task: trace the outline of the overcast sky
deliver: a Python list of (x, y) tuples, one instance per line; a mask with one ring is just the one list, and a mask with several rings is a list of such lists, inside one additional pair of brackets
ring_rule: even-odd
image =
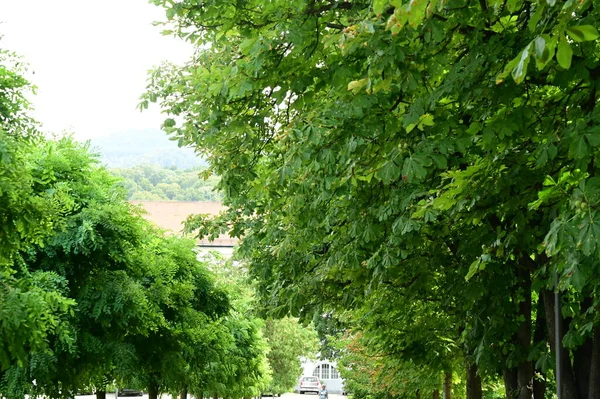
[(28, 76), (38, 88), (38, 95), (32, 98), (35, 108), (35, 117), (43, 123), (45, 130), (60, 132), (64, 130), (72, 131), (81, 139), (137, 128), (159, 128), (162, 118), (157, 109), (140, 113), (136, 108), (139, 96), (144, 90), (147, 71), (164, 60), (181, 63), (192, 54), (191, 46), (177, 39), (160, 35), (161, 28), (153, 26), (151, 22), (163, 19), (163, 10), (142, 0), (0, 0), (0, 33), (4, 36), (0, 42), (0, 47), (14, 51), (23, 56), (30, 65), (35, 74)]

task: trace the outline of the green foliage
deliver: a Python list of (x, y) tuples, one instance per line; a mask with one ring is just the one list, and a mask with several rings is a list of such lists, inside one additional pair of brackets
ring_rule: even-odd
[(309, 359), (315, 357), (318, 347), (318, 342), (316, 331), (309, 327), (304, 327), (295, 319), (290, 317), (277, 320), (265, 320), (264, 335), (269, 344), (269, 351), (267, 355), (270, 367), (273, 373), (271, 383), (265, 391), (274, 394), (282, 394), (290, 391), (293, 389), (302, 373), (301, 362), (301, 358)]
[(122, 185), (126, 188), (130, 200), (161, 201), (221, 201), (222, 195), (214, 189), (219, 181), (218, 177), (210, 175), (205, 168), (197, 168), (186, 170), (180, 170), (176, 168), (167, 168), (148, 164), (144, 164), (126, 169), (111, 169), (113, 174), (123, 179)]
[[(211, 170), (218, 175), (228, 211), (209, 223), (199, 217), (192, 225), (204, 236), (227, 230), (243, 239), (239, 253), (247, 260), (263, 304), (277, 317), (290, 313), (307, 319), (316, 314), (344, 315), (354, 329), (364, 334), (362, 342), (370, 354), (391, 353), (386, 375), (409, 363), (412, 383), (458, 367), (452, 360), (462, 356), (463, 363), (477, 364), (480, 375), (492, 379), (505, 370), (524, 374), (549, 355), (547, 335), (534, 339), (533, 328), (544, 320), (543, 311), (532, 311), (552, 286), (552, 274), (558, 271), (564, 298), (563, 310), (570, 321), (564, 343), (576, 351), (600, 328), (598, 252), (599, 217), (597, 192), (598, 126), (597, 87), (600, 76), (598, 34), (599, 9), (594, 1), (383, 1), (246, 1), (243, 8), (235, 1), (206, 2), (153, 0), (167, 9), (168, 25), (174, 33), (204, 48), (186, 66), (165, 65), (153, 71), (141, 107), (157, 101), (169, 115), (163, 127), (171, 136), (207, 155)], [(533, 375), (521, 375), (518, 390), (525, 392)], [(408, 396), (410, 392), (397, 390), (397, 396)]]
[(68, 318), (73, 311), (74, 302), (69, 297), (66, 282), (62, 277), (52, 272), (28, 270), (21, 251), (42, 242), (63, 224), (62, 214), (69, 206), (65, 188), (47, 191), (38, 189), (40, 176), (29, 165), (30, 148), (39, 144), (41, 140), (36, 132), (34, 123), (24, 114), (29, 108), (23, 92), (31, 86), (22, 76), (23, 68), (19, 59), (4, 50), (0, 50), (0, 217), (2, 221), (0, 237), (0, 377), (13, 362), (25, 368), (28, 363), (28, 356), (44, 357), (52, 354), (51, 341), (56, 341), (66, 348), (71, 348), (73, 336)]

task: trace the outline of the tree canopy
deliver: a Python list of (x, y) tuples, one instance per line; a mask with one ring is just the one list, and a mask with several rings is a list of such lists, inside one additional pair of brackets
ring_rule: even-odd
[[(466, 394), (474, 398), (482, 395), (481, 380), (503, 378), (509, 398), (541, 398), (554, 367), (550, 352), (562, 350), (565, 371), (563, 398), (596, 398), (599, 393), (600, 349), (598, 246), (599, 201), (597, 84), (600, 77), (599, 10), (594, 1), (508, 0), (384, 0), (212, 1), (206, 2), (153, 0), (166, 8), (167, 30), (203, 48), (184, 66), (165, 65), (152, 72), (141, 108), (156, 100), (170, 116), (163, 122), (166, 132), (204, 155), (218, 176), (228, 210), (209, 226), (243, 238), (240, 249), (257, 281), (264, 305), (276, 315), (342, 314), (363, 336), (369, 352), (418, 365), (423, 382), (433, 373), (443, 373), (447, 386), (457, 365), (452, 362), (459, 353), (466, 376)], [(558, 273), (563, 321), (554, 319), (552, 295), (554, 273)], [(558, 321), (565, 324), (561, 350), (551, 332)], [(203, 217), (190, 225), (206, 233)]]
[[(39, 396), (51, 398), (71, 398), (80, 390), (95, 389), (98, 399), (105, 399), (107, 387), (114, 384), (144, 389), (155, 399), (160, 392), (187, 395), (188, 389), (199, 396), (220, 391), (231, 399), (259, 393), (271, 377), (266, 356), (268, 345), (261, 335), (262, 320), (249, 312), (250, 302), (240, 306), (232, 291), (209, 263), (199, 258), (195, 241), (167, 235), (144, 219), (137, 208), (129, 203), (121, 180), (101, 166), (87, 144), (76, 143), (72, 137), (44, 138), (31, 118), (25, 94), (31, 87), (23, 77), (22, 61), (11, 53), (0, 51), (0, 216), (2, 220), (0, 238), (0, 396), (11, 399)], [(215, 387), (214, 382), (234, 381), (238, 384)]]
[(121, 184), (127, 189), (129, 200), (162, 201), (220, 201), (222, 196), (215, 188), (219, 180), (218, 176), (211, 176), (204, 167), (183, 170), (172, 167), (165, 167), (148, 164), (143, 164), (128, 168), (111, 168), (111, 173), (122, 178)]

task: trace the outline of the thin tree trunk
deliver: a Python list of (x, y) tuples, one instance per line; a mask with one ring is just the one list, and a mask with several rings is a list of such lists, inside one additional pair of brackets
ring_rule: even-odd
[[(544, 306), (542, 298), (538, 298), (537, 307), (534, 335), (533, 339), (535, 344), (543, 342), (547, 342), (546, 318)], [(533, 386), (533, 399), (544, 399), (546, 388), (546, 382), (544, 378), (536, 378), (534, 375)], [(534, 374), (542, 376), (544, 375), (542, 368), (537, 368)]]
[(452, 372), (450, 371), (446, 371), (444, 375), (443, 392), (443, 399), (451, 399), (452, 393)]
[(440, 398), (440, 394), (439, 389), (435, 389), (434, 391), (433, 389), (433, 399), (438, 399)]
[(187, 399), (188, 395), (188, 388), (186, 385), (182, 390), (180, 395), (180, 399)]
[(417, 389), (416, 392), (416, 399), (420, 399), (420, 389)]
[(517, 395), (518, 389), (518, 380), (517, 378), (518, 374), (516, 368), (511, 368), (509, 369), (507, 368), (503, 370), (503, 377), (505, 388), (506, 399), (515, 399)]
[(476, 364), (469, 364), (467, 367), (466, 390), (466, 399), (482, 399), (482, 390), (481, 379), (478, 374), (478, 370)]
[(593, 342), (593, 348), (591, 356), (591, 362), (590, 375), (589, 379), (590, 381), (588, 397), (590, 399), (600, 399), (600, 327), (594, 327)]
[[(558, 346), (561, 351), (562, 386), (562, 399), (577, 399), (577, 391), (574, 373), (571, 363), (569, 353), (563, 346), (561, 341)], [(556, 323), (554, 310), (554, 293), (549, 290), (543, 290), (540, 294), (542, 297), (544, 304), (548, 334), (548, 340), (552, 352), (556, 353), (557, 345), (555, 338), (555, 323)]]
[(103, 389), (99, 390), (96, 391), (96, 399), (106, 399), (106, 391), (104, 387)]
[(527, 359), (529, 353), (531, 348), (531, 342), (532, 334), (531, 325), (532, 301), (530, 272), (521, 267), (517, 267), (516, 273), (520, 281), (519, 286), (522, 291), (523, 299), (519, 304), (519, 316), (523, 316), (523, 320), (517, 331), (516, 338), (517, 343), (522, 355), (522, 359), (517, 368), (517, 399), (532, 399), (532, 393), (533, 367), (533, 362)]
[(213, 397), (213, 399), (219, 399), (218, 393), (216, 392), (214, 392)]

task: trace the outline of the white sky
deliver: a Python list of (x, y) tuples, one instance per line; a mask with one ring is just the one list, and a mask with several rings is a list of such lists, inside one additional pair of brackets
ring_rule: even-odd
[(156, 107), (141, 113), (136, 108), (139, 96), (144, 92), (147, 71), (164, 60), (180, 63), (186, 60), (192, 53), (191, 46), (178, 39), (159, 35), (162, 28), (151, 25), (153, 21), (164, 20), (164, 10), (141, 0), (0, 0), (0, 35), (5, 35), (0, 41), (0, 47), (14, 51), (24, 57), (34, 73), (28, 77), (38, 88), (38, 95), (31, 98), (35, 108), (34, 116), (43, 124), (45, 130), (57, 132), (72, 131), (81, 139), (139, 128), (158, 128), (163, 119)]

